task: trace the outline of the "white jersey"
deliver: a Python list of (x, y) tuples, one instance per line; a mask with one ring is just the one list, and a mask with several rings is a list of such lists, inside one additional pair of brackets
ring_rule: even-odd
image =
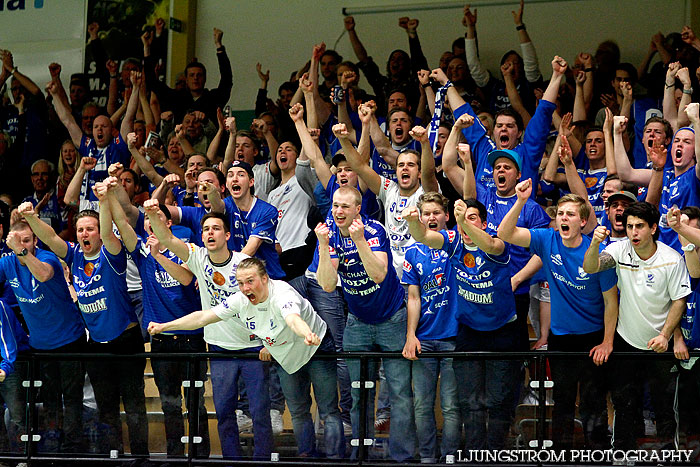
[(270, 171), (270, 162), (263, 164), (257, 164), (253, 166), (254, 181), (255, 195), (263, 201), (268, 201), (268, 194), (278, 185), (278, 179), (275, 178)]
[(423, 187), (419, 186), (417, 190), (409, 197), (401, 196), (398, 184), (391, 180), (381, 176), (381, 187), (377, 197), (383, 204), (385, 211), (385, 218), (384, 223), (389, 237), (393, 260), (393, 265), (399, 278), (402, 279), (403, 269), (403, 261), (406, 249), (415, 243), (415, 239), (410, 235), (408, 223), (402, 219), (401, 214), (406, 207), (417, 205), (419, 197), (424, 193)]
[(310, 360), (319, 346), (307, 346), (304, 342), (304, 338), (297, 335), (285, 322), (285, 318), (292, 314), (297, 314), (308, 324), (311, 329), (322, 341), (327, 330), (327, 325), (315, 311), (307, 300), (302, 297), (286, 282), (275, 280), (268, 280), (268, 299), (254, 306), (246, 296), (240, 293), (228, 298), (212, 309), (218, 317), (226, 321), (239, 321), (243, 324), (253, 333), (262, 339), (262, 343), (269, 351), (272, 356), (287, 373), (291, 374), (297, 371)]
[(662, 329), (667, 317), (672, 301), (685, 297), (691, 293), (690, 282), (684, 259), (672, 248), (658, 241), (656, 242), (657, 250), (653, 256), (645, 261), (638, 257), (629, 239), (610, 243), (604, 250), (616, 260), (616, 269), (620, 294), (620, 304), (617, 331), (624, 340), (634, 347), (646, 350), (648, 341), (657, 336)]
[(278, 209), (278, 223), (276, 231), (276, 237), (282, 248), (282, 252), (306, 245), (305, 241), (310, 231), (307, 225), (307, 216), (314, 202), (299, 185), (296, 175), (286, 182), (270, 192), (268, 202)]
[[(232, 256), (226, 263), (218, 265), (210, 260), (207, 249), (188, 242), (189, 257), (185, 264), (197, 278), (202, 309), (210, 309), (221, 303), (225, 299), (239, 294), (239, 289), (236, 277), (236, 272), (238, 264), (249, 256), (242, 253), (232, 252)], [(204, 338), (206, 342), (230, 350), (238, 350), (261, 345), (260, 341), (244, 326), (235, 320), (210, 324), (204, 327)]]

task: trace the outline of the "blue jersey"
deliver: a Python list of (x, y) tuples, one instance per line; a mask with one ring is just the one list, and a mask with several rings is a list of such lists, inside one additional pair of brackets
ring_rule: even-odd
[(663, 185), (659, 207), (661, 217), (659, 223), (660, 233), (659, 240), (682, 254), (681, 245), (678, 239), (678, 234), (667, 226), (666, 216), (669, 210), (674, 207), (683, 208), (689, 206), (696, 206), (700, 205), (700, 198), (698, 195), (698, 186), (699, 182), (695, 172), (695, 166), (693, 166), (682, 174), (674, 178), (670, 179), (666, 178)]
[(38, 260), (51, 266), (53, 270), (53, 277), (44, 283), (36, 280), (27, 267), (21, 265), (16, 256), (7, 256), (0, 259), (0, 282), (7, 282), (13, 291), (30, 332), (30, 347), (41, 350), (51, 350), (75, 341), (85, 335), (84, 324), (79, 312), (71, 297), (64, 275), (62, 266), (56, 255), (48, 251), (36, 249), (34, 254)]
[(607, 176), (607, 168), (593, 169), (586, 167), (577, 170), (580, 177), (584, 183), (586, 188), (589, 201), (593, 207), (597, 219), (600, 221), (605, 213), (605, 209), (603, 200), (601, 196), (603, 188), (604, 181)]
[[(556, 108), (555, 104), (545, 100), (541, 100), (532, 118), (525, 129), (522, 141), (513, 149), (522, 157), (521, 180), (532, 179), (533, 186), (537, 186), (539, 178), (539, 166), (545, 149), (553, 112)], [(474, 124), (462, 131), (471, 147), (471, 151), (476, 163), (474, 170), (477, 183), (485, 187), (495, 187), (492, 168), (488, 163), (488, 154), (497, 149), (496, 145), (488, 135), (485, 128), (470, 105), (467, 103), (454, 110), (455, 119), (466, 113), (474, 117)], [(531, 196), (536, 196), (536, 189)]]
[[(509, 197), (502, 197), (497, 194), (495, 187), (487, 189), (477, 184), (477, 199), (483, 203), (487, 210), (487, 227), (486, 231), (492, 235), (496, 235), (498, 227), (503, 219), (518, 199), (516, 194)], [(549, 226), (551, 219), (540, 205), (530, 198), (526, 203), (517, 221), (517, 226), (528, 229), (537, 228), (545, 228)], [(511, 275), (515, 274), (523, 268), (530, 259), (532, 255), (529, 249), (510, 244), (509, 252), (511, 257), (510, 264)], [(529, 293), (530, 280), (523, 282), (514, 293), (518, 294)]]
[(78, 306), (82, 314), (90, 334), (91, 339), (98, 342), (105, 342), (110, 341), (121, 335), (130, 323), (138, 321), (130, 303), (126, 281), (126, 250), (123, 246), (117, 255), (111, 255), (103, 245), (98, 255), (92, 258), (86, 258), (79, 245), (66, 241), (68, 249), (64, 259), (70, 267), (78, 298)]
[[(380, 208), (375, 194), (371, 190), (367, 189), (364, 193), (361, 192), (362, 196), (361, 215), (377, 220), (380, 214)], [(337, 175), (332, 175), (326, 187), (325, 192), (327, 196), (331, 201), (331, 207), (334, 193), (340, 186), (337, 182)], [(360, 191), (360, 186), (355, 187)]]
[[(82, 157), (94, 157), (97, 161), (96, 166), (91, 170), (86, 173), (81, 186), (80, 197), (81, 203), (80, 210), (88, 208), (99, 212), (99, 202), (93, 191), (94, 183), (102, 181), (109, 176), (108, 171), (108, 167), (114, 163), (122, 163), (124, 167), (128, 167), (130, 162), (131, 156), (127, 146), (119, 135), (112, 140), (105, 148), (98, 149), (93, 139), (83, 135), (81, 141), (79, 152)], [(87, 204), (82, 202), (87, 200)]]
[[(171, 321), (200, 309), (200, 302), (199, 295), (195, 287), (194, 278), (189, 286), (184, 286), (170, 275), (157, 261), (150, 253), (150, 249), (143, 238), (138, 238), (134, 251), (130, 252), (132, 257), (138, 268), (143, 287), (143, 306), (144, 310), (142, 324), (145, 330), (151, 321), (160, 323)], [(166, 250), (161, 253), (175, 264), (182, 264), (181, 260), (172, 252)], [(191, 331), (178, 331), (178, 334), (202, 334), (202, 328)]]
[(228, 215), (231, 236), (228, 241), (228, 249), (240, 252), (245, 246), (251, 236), (259, 238), (262, 242), (256, 252), (255, 257), (265, 261), (267, 271), (270, 278), (275, 279), (284, 279), (285, 274), (281, 267), (278, 254), (275, 248), (276, 232), (279, 217), (277, 208), (268, 203), (255, 197), (249, 212), (239, 210), (233, 199), (229, 197), (224, 200), (226, 214)]
[(364, 234), (370, 248), (374, 251), (386, 253), (388, 261), (387, 273), (383, 281), (377, 285), (368, 275), (354, 243), (351, 238), (342, 236), (334, 221), (331, 228), (331, 234), (329, 247), (331, 259), (338, 260), (338, 271), (349, 312), (364, 322), (370, 324), (377, 324), (385, 321), (395, 314), (405, 303), (405, 292), (399, 281), (391, 262), (392, 258), (389, 240), (384, 227), (378, 222), (368, 218), (362, 218), (365, 225)]
[[(173, 194), (176, 202), (178, 206), (184, 206), (184, 199), (186, 194), (187, 194), (186, 190), (178, 185), (173, 188)], [(201, 207), (201, 203), (199, 201), (197, 192), (195, 191), (192, 198), (193, 202), (192, 206), (197, 207)]]
[[(14, 364), (19, 350), (15, 334), (15, 328), (14, 323), (19, 324), (11, 307), (0, 299), (0, 356), (2, 360), (0, 363), (0, 369), (4, 370), (6, 377), (14, 372)], [(20, 326), (19, 328), (26, 341), (26, 336)]]
[(184, 206), (179, 208), (180, 210), (180, 224), (190, 229), (193, 234), (193, 243), (198, 246), (203, 246), (201, 220), (208, 211), (203, 207), (190, 207)]
[[(9, 285), (5, 282), (0, 281), (0, 299), (5, 301), (10, 307), (15, 308), (18, 306), (16, 298), (12, 289)], [(9, 247), (4, 240), (0, 240), (0, 258), (4, 258), (6, 256), (11, 256), (15, 254)]]
[[(633, 167), (638, 168), (644, 168), (647, 161), (647, 155), (643, 143), (644, 131), (644, 127), (648, 119), (654, 116), (663, 117), (662, 107), (662, 103), (660, 99), (652, 97), (635, 97), (632, 108), (632, 114), (634, 122), (634, 139), (632, 147), (632, 151), (634, 156), (634, 162)], [(667, 161), (671, 161), (670, 156)]]
[(549, 284), (551, 297), (551, 332), (556, 335), (593, 333), (604, 328), (604, 302), (602, 293), (616, 285), (617, 277), (614, 269), (588, 275), (582, 268), (585, 253), (592, 240), (584, 234), (580, 245), (575, 248), (569, 248), (563, 245), (561, 235), (553, 229), (530, 229), (531, 238), (530, 249), (543, 260), (543, 268)]
[(475, 330), (480, 331), (490, 331), (500, 328), (515, 318), (516, 312), (514, 295), (511, 286), (510, 256), (507, 243), (502, 254), (498, 255), (491, 255), (484, 252), (475, 246), (471, 247), (464, 245), (460, 234), (455, 230), (440, 230), (444, 241), (442, 249), (449, 255), (454, 271), (454, 287), (450, 297), (457, 305), (457, 320)]
[[(54, 192), (49, 198), (48, 202), (44, 206), (37, 214), (39, 218), (51, 226), (55, 232), (60, 233), (64, 227), (64, 223), (61, 211), (56, 194)], [(23, 199), (22, 202), (31, 202), (35, 208), (41, 200), (36, 197), (36, 193)]]
[(457, 322), (456, 318), (457, 308), (455, 300), (450, 299), (450, 291), (455, 288), (453, 269), (449, 256), (445, 251), (432, 249), (423, 244), (415, 243), (405, 252), (402, 281), (407, 284), (419, 287), (421, 299), (421, 314), (415, 336), (420, 340), (431, 340), (451, 338), (457, 335)]
[[(370, 158), (371, 166), (379, 175), (392, 180), (397, 183), (397, 179), (395, 167), (391, 166), (379, 153), (372, 144), (371, 159)], [(421, 147), (420, 143), (412, 139), (403, 146), (395, 146), (392, 142), (392, 148), (398, 152), (399, 154), (409, 149), (417, 151), (420, 155), (421, 151)]]
[(700, 295), (700, 279), (691, 279), (691, 283), (694, 291), (687, 297), (686, 310), (681, 319), (680, 325), (686, 345), (690, 350), (700, 348), (700, 320), (698, 320), (697, 308)]

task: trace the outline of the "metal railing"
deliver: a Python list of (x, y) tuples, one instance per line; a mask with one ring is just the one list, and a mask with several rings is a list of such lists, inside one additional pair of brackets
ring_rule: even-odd
[[(62, 465), (119, 464), (140, 458), (123, 454), (116, 458), (111, 458), (107, 455), (81, 454), (61, 454), (38, 451), (37, 446), (41, 439), (37, 403), (37, 392), (42, 384), (39, 374), (40, 363), (44, 361), (66, 360), (73, 361), (104, 360), (106, 365), (110, 360), (157, 358), (172, 360), (187, 361), (190, 377), (182, 386), (197, 387), (204, 383), (196, 380), (199, 368), (212, 358), (233, 359), (258, 359), (258, 352), (232, 355), (225, 353), (146, 353), (127, 355), (84, 353), (45, 353), (37, 352), (19, 357), (17, 361), (26, 361), (28, 366), (27, 374), (32, 376), (22, 383), (26, 391), (26, 432), (23, 438), (24, 453), (0, 455), (0, 461), (27, 462), (31, 465), (43, 465), (59, 461)], [(537, 374), (529, 374), (530, 387), (536, 391), (538, 403), (535, 410), (536, 427), (534, 439), (530, 440), (529, 449), (540, 450), (548, 448), (547, 411), (547, 391), (554, 385), (546, 376), (546, 359), (590, 358), (586, 352), (529, 351), (525, 352), (442, 352), (423, 353), (422, 358), (446, 358), (472, 360), (513, 360), (534, 362)], [(364, 421), (369, 416), (366, 403), (375, 380), (374, 375), (369, 375), (369, 363), (378, 359), (390, 359), (403, 358), (400, 352), (354, 352), (324, 353), (318, 352), (313, 359), (355, 359), (360, 361), (360, 381), (355, 383), (360, 389), (360, 419)], [(255, 465), (323, 466), (337, 464), (364, 466), (383, 465), (387, 463), (371, 459), (369, 455), (370, 439), (366, 430), (366, 423), (360, 423), (357, 455), (356, 459), (331, 460), (327, 459), (292, 459), (284, 458), (274, 461), (255, 460)], [(160, 455), (151, 455), (149, 461), (156, 464), (165, 463), (183, 465), (250, 465), (251, 459), (200, 458), (194, 456), (192, 449), (188, 449), (185, 457), (167, 457)], [(200, 391), (187, 391), (186, 410), (188, 426), (187, 445), (192, 447), (196, 442), (195, 436), (199, 431), (198, 410)], [(613, 353), (615, 358), (636, 359), (673, 359), (673, 353)], [(454, 459), (460, 465), (488, 465), (488, 463), (472, 463)], [(540, 461), (531, 463), (510, 463), (507, 465), (546, 465)], [(700, 352), (691, 352), (691, 357), (700, 357)], [(416, 459), (415, 465), (425, 465)], [(682, 465), (700, 465), (686, 462)]]

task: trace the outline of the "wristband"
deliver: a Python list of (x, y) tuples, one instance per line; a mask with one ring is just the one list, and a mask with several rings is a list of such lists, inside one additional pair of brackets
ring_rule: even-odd
[(18, 71), (18, 67), (16, 65), (11, 71), (10, 69), (10, 74), (13, 75), (14, 75), (15, 72)]
[(683, 89), (682, 92), (684, 94), (692, 95), (693, 91), (693, 89), (692, 87), (688, 89)]
[(523, 24), (525, 23), (521, 24), (517, 26), (516, 25), (516, 30), (520, 31), (521, 30), (526, 30), (525, 24)]
[(222, 44), (222, 46), (217, 48), (216, 51), (218, 53), (224, 52), (225, 50), (225, 48)]
[(671, 87), (675, 86), (675, 81), (671, 84), (669, 84), (665, 83), (665, 87), (667, 88), (671, 88)]
[(429, 82), (425, 84), (420, 85), (424, 88), (424, 89), (430, 87), (431, 87), (431, 83)]
[(585, 68), (583, 71), (587, 73), (588, 72), (593, 72), (594, 70), (594, 68), (592, 67), (588, 67), (590, 68)]
[(652, 165), (651, 169), (654, 171), (659, 172), (661, 172), (665, 169), (662, 167), (657, 167)]
[(118, 74), (110, 74), (110, 79), (118, 79), (119, 75), (118, 77)]

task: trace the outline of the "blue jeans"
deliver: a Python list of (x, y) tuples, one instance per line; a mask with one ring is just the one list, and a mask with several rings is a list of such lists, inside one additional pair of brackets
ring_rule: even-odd
[(5, 404), (9, 411), (9, 424), (5, 425), (4, 408), (0, 413), (0, 427), (4, 428), (0, 434), (0, 450), (3, 452), (14, 452), (12, 453), (24, 452), (24, 445), (20, 441), (20, 435), (27, 433), (26, 420), (26, 390), (22, 386), (22, 381), (26, 379), (28, 366), (26, 361), (16, 361), (14, 372), (9, 375), (0, 385), (0, 407)]
[[(278, 377), (276, 368), (273, 364), (269, 369), (269, 384), (270, 408), (279, 411), (282, 415), (285, 410), (285, 398), (281, 388), (279, 377)], [(242, 379), (239, 379), (238, 384), (239, 395), (238, 408), (246, 414), (250, 415), (249, 405), (247, 391), (245, 383)]]
[[(341, 352), (343, 348), (343, 336), (346, 324), (346, 319), (344, 311), (344, 299), (342, 293), (338, 288), (333, 292), (329, 293), (324, 291), (316, 280), (308, 278), (302, 275), (293, 279), (290, 284), (296, 291), (310, 302), (314, 309), (326, 323), (331, 334), (336, 351)], [(344, 359), (337, 359), (337, 376), (340, 394), (340, 407), (344, 419), (349, 416), (352, 404), (352, 398), (350, 390), (350, 379), (347, 365)]]
[(460, 441), (461, 433), (459, 402), (457, 383), (453, 369), (453, 362), (451, 358), (429, 358), (429, 352), (449, 352), (455, 350), (455, 342), (443, 340), (427, 340), (421, 342), (422, 353), (420, 358), (412, 363), (415, 417), (420, 457), (422, 462), (431, 463), (437, 462), (438, 456), (436, 434), (437, 430), (434, 411), (438, 377), (440, 377), (440, 401), (443, 418), (441, 453), (442, 458), (449, 454), (456, 456)]
[[(238, 387), (237, 382), (240, 375), (244, 380), (249, 393), (249, 402), (253, 426), (255, 448), (253, 457), (268, 460), (272, 449), (272, 431), (269, 411), (270, 407), (269, 388), (269, 363), (248, 359), (221, 359), (211, 358), (210, 367), (214, 402), (217, 415), (219, 437), (221, 441), (222, 454), (225, 458), (240, 457), (239, 431), (235, 412), (238, 404)], [(223, 352), (231, 354), (256, 351), (261, 347), (232, 351), (210, 344), (208, 349), (213, 352)]]
[[(325, 455), (329, 458), (343, 458), (345, 453), (345, 441), (342, 422), (338, 408), (338, 399), (335, 361), (326, 359), (312, 359), (301, 368), (293, 374), (289, 374), (277, 364), (277, 370), (292, 418), (293, 427), (298, 449), (298, 455), (306, 457), (317, 457), (315, 432), (312, 417), (310, 411), (312, 403), (310, 389), (312, 383), (315, 398), (320, 416), (324, 423)], [(333, 343), (328, 334), (319, 350), (333, 351)]]
[[(401, 462), (413, 458), (416, 443), (411, 382), (411, 362), (402, 358), (400, 359), (384, 359), (384, 366), (392, 411), (392, 419), (389, 442), (392, 459)], [(345, 331), (343, 343), (345, 351), (385, 351), (400, 352), (404, 348), (407, 323), (406, 310), (405, 305), (387, 320), (378, 324), (366, 324), (350, 313)], [(353, 403), (351, 412), (353, 439), (359, 439), (360, 409), (360, 389), (352, 388)], [(368, 398), (367, 436), (373, 438), (374, 390), (370, 390)], [(348, 359), (348, 365), (351, 381), (360, 381), (360, 361), (356, 359)], [(368, 376), (376, 373), (376, 362), (369, 362)], [(355, 448), (352, 455), (356, 455)]]
[[(513, 416), (514, 399), (521, 383), (520, 378), (522, 364), (520, 360), (454, 360), (453, 365), (455, 376), (460, 383), (458, 387), (462, 417), (465, 428), (466, 446), (470, 449), (503, 449)], [(521, 342), (519, 323), (514, 321), (492, 331), (478, 331), (460, 323), (455, 350), (459, 352), (482, 351), (517, 351)]]
[[(154, 375), (154, 380), (158, 389), (161, 405), (164, 415), (164, 426), (166, 438), (166, 447), (168, 456), (184, 456), (184, 446), (181, 439), (185, 432), (182, 409), (182, 382), (191, 378), (189, 362), (180, 360), (171, 360), (160, 358), (152, 358), (151, 363)], [(206, 352), (206, 347), (202, 334), (187, 334), (171, 335), (160, 334), (152, 336), (151, 352), (171, 353)], [(210, 450), (210, 444), (208, 424), (208, 414), (204, 404), (204, 388), (196, 390), (196, 401), (198, 408), (199, 431), (194, 434), (202, 437), (202, 443), (192, 446), (192, 450), (195, 457), (209, 458)], [(206, 381), (206, 362), (201, 362), (195, 380)], [(189, 396), (190, 388), (184, 388), (186, 402)]]

